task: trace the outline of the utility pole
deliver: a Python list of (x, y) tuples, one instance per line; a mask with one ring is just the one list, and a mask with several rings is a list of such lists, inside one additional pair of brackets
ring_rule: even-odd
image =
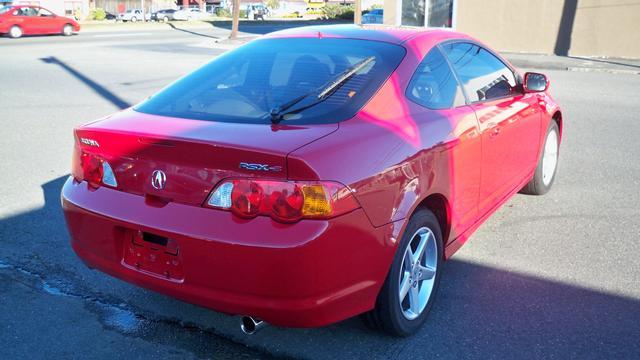
[(362, 6), (362, 0), (355, 0), (354, 19), (354, 24), (359, 25), (361, 24)]
[(231, 33), (229, 38), (233, 40), (237, 38), (239, 23), (239, 22), (240, 0), (233, 0), (232, 19), (232, 26)]

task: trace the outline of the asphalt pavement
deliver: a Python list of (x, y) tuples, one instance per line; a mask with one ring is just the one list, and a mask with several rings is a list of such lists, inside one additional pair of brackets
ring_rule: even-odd
[[(136, 103), (233, 46), (224, 40), (229, 29), (214, 26), (202, 29), (132, 30), (117, 32), (89, 32), (68, 38), (47, 36), (15, 40), (0, 38), (0, 294), (0, 358), (254, 358), (287, 357), (317, 359), (538, 358), (620, 359), (640, 358), (640, 191), (640, 75), (546, 70), (552, 81), (551, 93), (564, 108), (564, 133), (557, 179), (551, 192), (541, 197), (518, 195), (491, 217), (445, 267), (442, 286), (426, 326), (415, 337), (396, 339), (370, 331), (356, 318), (320, 329), (289, 329), (269, 327), (250, 337), (239, 332), (239, 317), (224, 315), (145, 290), (86, 268), (71, 250), (60, 207), (59, 193), (70, 167), (73, 127), (109, 114)], [(274, 29), (267, 26), (241, 33), (246, 39)], [(535, 57), (528, 57), (525, 66), (536, 68)]]

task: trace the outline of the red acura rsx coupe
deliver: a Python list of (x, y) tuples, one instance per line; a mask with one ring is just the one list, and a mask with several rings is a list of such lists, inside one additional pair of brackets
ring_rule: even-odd
[(72, 175), (62, 189), (62, 201), (74, 251), (90, 266), (134, 284), (225, 313), (243, 315), (243, 329), (250, 334), (265, 322), (288, 327), (318, 327), (360, 314), (372, 326), (400, 336), (414, 333), (423, 324), (435, 298), (444, 261), (460, 248), (480, 224), (516, 193), (545, 194), (554, 182), (563, 121), (560, 109), (547, 93), (548, 79), (540, 73), (521, 74), (487, 46), (466, 35), (450, 31), (380, 27), (326, 26), (301, 28), (272, 33), (218, 57), (138, 105), (75, 129), (75, 147)]
[(46, 9), (38, 6), (25, 5), (9, 6), (0, 7), (0, 34), (6, 34), (12, 38), (19, 38), (25, 35), (61, 34), (67, 37), (80, 30), (80, 25), (73, 19), (57, 15)]

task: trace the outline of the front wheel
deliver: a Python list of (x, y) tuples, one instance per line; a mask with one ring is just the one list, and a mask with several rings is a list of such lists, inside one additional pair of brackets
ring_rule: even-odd
[(12, 38), (19, 38), (23, 35), (23, 31), (22, 30), (19, 26), (15, 25), (11, 27), (9, 31), (9, 36)]
[(65, 24), (62, 30), (62, 34), (65, 36), (71, 36), (73, 33), (73, 26), (69, 24)]
[(163, 16), (163, 22), (165, 22), (165, 23), (169, 21), (169, 19), (166, 15), (164, 18)]
[(416, 333), (424, 323), (435, 299), (440, 280), (443, 258), (443, 243), (441, 230), (437, 219), (433, 213), (426, 209), (420, 209), (411, 218), (396, 252), (393, 262), (382, 289), (377, 299), (375, 309), (364, 315), (365, 323), (374, 328), (379, 329), (396, 336), (407, 336)]
[(539, 162), (538, 163), (533, 177), (530, 181), (521, 191), (523, 193), (533, 195), (542, 195), (548, 192), (551, 188), (555, 179), (558, 161), (559, 145), (559, 129), (557, 123), (552, 120), (547, 130)]

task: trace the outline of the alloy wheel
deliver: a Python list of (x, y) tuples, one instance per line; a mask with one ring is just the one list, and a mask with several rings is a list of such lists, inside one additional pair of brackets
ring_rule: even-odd
[(9, 35), (13, 38), (17, 38), (21, 37), (23, 33), (21, 28), (17, 26), (13, 26), (10, 30)]
[(428, 227), (422, 227), (416, 231), (407, 245), (400, 268), (398, 293), (401, 311), (404, 317), (409, 320), (413, 320), (420, 316), (424, 310), (434, 289), (438, 260), (438, 255), (436, 239), (434, 234)]
[(558, 136), (555, 130), (551, 130), (548, 134), (546, 139), (542, 162), (542, 180), (545, 186), (549, 185), (554, 176), (557, 164), (558, 154)]
[(72, 35), (73, 31), (73, 30), (72, 26), (67, 24), (63, 28), (63, 33), (65, 36), (69, 36)]

